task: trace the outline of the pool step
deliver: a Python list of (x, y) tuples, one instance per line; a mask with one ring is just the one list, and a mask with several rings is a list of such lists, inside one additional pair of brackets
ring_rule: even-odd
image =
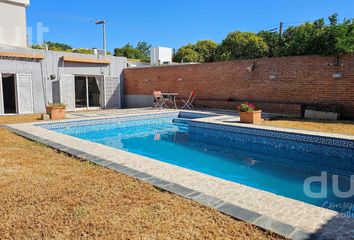
[(186, 126), (191, 119), (183, 118), (174, 118), (173, 121), (173, 123), (186, 124)]

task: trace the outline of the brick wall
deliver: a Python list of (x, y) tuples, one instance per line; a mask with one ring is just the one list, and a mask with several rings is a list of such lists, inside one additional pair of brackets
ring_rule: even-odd
[[(335, 66), (335, 57), (328, 56), (305, 56), (257, 59), (203, 64), (183, 65), (160, 67), (136, 68), (124, 69), (125, 95), (152, 95), (153, 90), (161, 90), (165, 92), (178, 92), (180, 98), (188, 98), (190, 91), (194, 90), (198, 91), (196, 103), (201, 106), (224, 108), (234, 108), (237, 101), (249, 101), (257, 104), (266, 111), (293, 114), (301, 114), (301, 104), (321, 103), (330, 104), (343, 104), (343, 117), (354, 118), (354, 54), (347, 54), (340, 57), (340, 66)], [(334, 78), (333, 74), (338, 72), (343, 75), (339, 78)], [(255, 62), (255, 67), (254, 71), (249, 71), (249, 67)], [(235, 103), (225, 102), (229, 98), (236, 99)]]

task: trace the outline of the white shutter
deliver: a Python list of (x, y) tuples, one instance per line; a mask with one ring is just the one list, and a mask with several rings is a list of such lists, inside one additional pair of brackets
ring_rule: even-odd
[(104, 80), (104, 97), (105, 101), (104, 101), (106, 109), (107, 108), (120, 108), (120, 86), (119, 77), (105, 77)]
[(4, 114), (3, 98), (3, 94), (2, 81), (2, 76), (0, 72), (0, 115)]
[(59, 85), (60, 91), (60, 102), (66, 104), (67, 110), (69, 111), (73, 111), (75, 108), (75, 79), (74, 75), (66, 75), (62, 74), (64, 75), (60, 75)]
[(33, 109), (33, 98), (32, 81), (31, 74), (18, 74), (16, 75), (17, 93), (17, 99), (18, 113), (21, 114), (30, 114), (34, 112)]

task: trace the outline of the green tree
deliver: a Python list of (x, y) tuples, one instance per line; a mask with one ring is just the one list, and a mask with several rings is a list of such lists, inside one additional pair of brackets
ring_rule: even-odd
[(227, 60), (246, 59), (261, 58), (259, 57), (267, 56), (268, 52), (268, 47), (265, 41), (260, 37), (253, 33), (247, 32), (241, 32), (237, 31), (229, 34), (222, 42), (218, 47), (217, 51), (216, 60)]
[(136, 59), (137, 54), (138, 50), (137, 50), (129, 43), (128, 43), (121, 48), (115, 48), (114, 51), (114, 56), (117, 56), (124, 57), (132, 59)]
[(294, 27), (290, 27), (284, 32), (283, 37), (284, 45), (282, 51), (282, 55), (288, 56), (301, 55), (306, 55), (319, 54), (329, 51), (328, 47), (333, 48), (333, 39), (329, 35), (325, 36), (325, 25), (323, 19), (319, 19), (312, 23), (308, 22), (299, 26)]
[(331, 23), (329, 27), (326, 28), (327, 33), (333, 41), (335, 46), (334, 45), (334, 50), (330, 52), (327, 52), (327, 54), (333, 54), (340, 55), (345, 53), (354, 52), (354, 19), (349, 20), (347, 19), (346, 18), (342, 24), (337, 24), (337, 22), (336, 15), (332, 15), (329, 19)]
[(33, 45), (32, 48), (35, 49), (45, 49), (45, 45), (49, 46), (48, 47), (48, 50), (54, 51), (58, 51), (71, 52), (73, 48), (70, 45), (61, 43), (53, 42), (49, 41), (45, 41), (42, 45)]
[(144, 41), (139, 41), (136, 48), (139, 52), (139, 55), (141, 56), (138, 56), (140, 60), (145, 61), (149, 61), (150, 59), (150, 53), (151, 45)]
[(93, 49), (79, 48), (77, 49), (73, 49), (72, 52), (75, 53), (88, 54), (92, 54), (94, 53)]
[(307, 22), (301, 25), (293, 27), (289, 27), (284, 33), (283, 38), (284, 45), (282, 49), (282, 55), (286, 56), (301, 55), (339, 55), (348, 52), (354, 52), (354, 20), (344, 20), (343, 24), (338, 24), (338, 14), (334, 14), (328, 18), (330, 23), (327, 27), (323, 18), (312, 22)]
[(264, 40), (268, 47), (268, 57), (277, 57), (281, 55), (282, 41), (282, 39), (277, 32), (263, 31), (261, 31), (256, 35), (262, 38)]
[(199, 41), (194, 45), (193, 49), (199, 54), (199, 62), (213, 62), (214, 60), (214, 59), (218, 45), (217, 43), (211, 40), (201, 40), (203, 41)]
[(114, 51), (114, 56), (119, 56), (128, 58), (133, 59), (138, 59), (142, 61), (149, 61), (150, 57), (150, 51), (151, 45), (150, 45), (145, 42), (138, 42), (137, 46), (135, 48), (132, 44), (128, 43), (121, 48), (115, 48)]
[(184, 63), (191, 62), (198, 62), (200, 58), (200, 55), (193, 49), (193, 45), (191, 44), (187, 44), (189, 45), (184, 46), (179, 49), (178, 50), (173, 59), (173, 61), (178, 62), (186, 62)]
[(199, 41), (195, 44), (189, 44), (184, 46), (179, 49), (178, 50), (174, 57), (174, 61), (177, 62), (202, 62), (200, 63), (209, 62), (213, 62), (218, 44), (215, 42), (211, 40), (201, 40), (203, 41)]

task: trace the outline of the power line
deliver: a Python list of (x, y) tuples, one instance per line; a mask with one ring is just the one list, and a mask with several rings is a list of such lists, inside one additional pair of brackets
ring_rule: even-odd
[[(89, 17), (85, 16), (75, 15), (71, 15), (58, 13), (45, 11), (32, 10), (32, 13), (34, 13), (40, 16), (48, 16), (63, 20), (80, 22), (85, 23), (89, 23), (93, 24), (99, 19), (97, 18)], [(119, 25), (119, 23), (118, 22), (110, 21), (110, 25)]]

